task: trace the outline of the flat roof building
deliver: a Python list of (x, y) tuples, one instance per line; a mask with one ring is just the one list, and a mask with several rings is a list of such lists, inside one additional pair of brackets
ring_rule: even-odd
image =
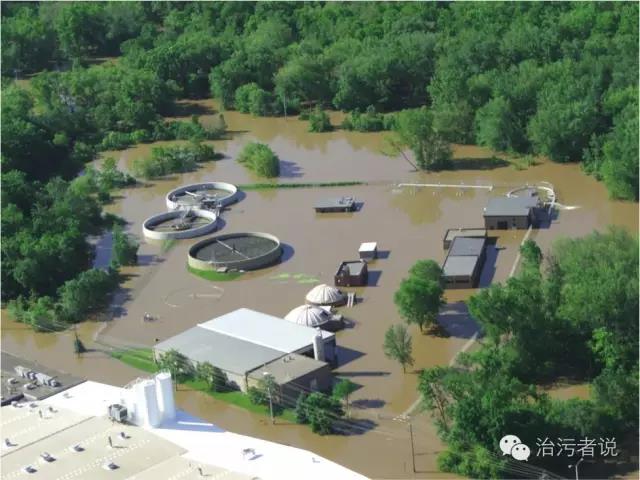
[(281, 357), (249, 373), (248, 378), (248, 387), (256, 386), (266, 373), (272, 376), (278, 386), (275, 396), (281, 404), (294, 407), (301, 389), (307, 391), (329, 391), (332, 386), (332, 378), (330, 366), (325, 362), (321, 362), (303, 355), (292, 354)]
[(356, 207), (355, 198), (348, 196), (343, 197), (329, 198), (318, 201), (315, 205), (315, 211), (319, 213), (332, 212), (347, 212), (354, 211)]
[(455, 237), (452, 242), (447, 256), (443, 265), (443, 278), (447, 288), (474, 288), (478, 282), (486, 256), (485, 252), (486, 238)]
[(535, 209), (539, 207), (539, 199), (537, 196), (527, 195), (516, 197), (499, 197), (491, 198), (484, 210), (483, 216), (485, 221), (485, 228), (490, 229), (507, 229), (511, 228), (520, 229), (526, 229), (536, 221)]
[[(277, 317), (245, 308), (241, 308), (198, 325), (155, 345), (154, 350), (156, 356), (174, 349), (186, 356), (192, 363), (208, 362), (224, 371), (230, 383), (243, 391), (247, 390), (250, 373), (287, 355), (296, 354), (313, 358), (318, 355), (316, 366), (319, 377), (324, 375), (324, 364), (336, 362), (336, 345), (334, 333), (291, 322)], [(305, 376), (309, 377), (309, 372), (305, 372)]]
[(456, 228), (454, 229), (448, 229), (445, 233), (443, 240), (443, 247), (445, 250), (449, 249), (450, 245), (454, 238), (458, 237), (487, 238), (487, 230), (484, 228)]
[(81, 479), (102, 480), (147, 479), (151, 480), (177, 478), (188, 480), (204, 479), (247, 480), (258, 478), (266, 480), (323, 480), (334, 478), (359, 480), (366, 478), (313, 452), (227, 431), (219, 426), (177, 409), (175, 418), (163, 422), (159, 427), (141, 427), (134, 424), (113, 423), (107, 416), (108, 406), (119, 403), (126, 394), (128, 389), (87, 381), (41, 401), (20, 403), (16, 406), (2, 407), (0, 416), (4, 440), (1, 445), (2, 479)]
[(366, 286), (368, 281), (368, 269), (366, 261), (362, 260), (355, 261), (344, 261), (340, 264), (336, 273), (334, 276), (334, 282), (336, 286)]
[(360, 259), (375, 259), (377, 256), (377, 242), (365, 242), (360, 245), (359, 250), (359, 255)]

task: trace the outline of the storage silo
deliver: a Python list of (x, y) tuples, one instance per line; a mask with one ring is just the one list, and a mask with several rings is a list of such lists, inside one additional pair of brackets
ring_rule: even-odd
[(315, 334), (313, 338), (313, 342), (314, 358), (320, 361), (325, 361), (324, 344), (322, 333), (322, 330), (318, 327)]
[(138, 425), (156, 427), (160, 424), (161, 419), (157, 400), (155, 380), (145, 379), (139, 382), (135, 385), (136, 413), (136, 418)]
[(161, 422), (169, 421), (174, 419), (176, 415), (174, 393), (172, 380), (170, 372), (161, 372), (156, 375), (155, 379), (159, 413), (161, 418)]

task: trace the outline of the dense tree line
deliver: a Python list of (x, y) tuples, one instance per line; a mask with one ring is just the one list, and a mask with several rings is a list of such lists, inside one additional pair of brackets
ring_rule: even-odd
[[(514, 465), (496, 455), (498, 442), (506, 432), (514, 432), (534, 452), (527, 463), (566, 473), (566, 457), (535, 457), (535, 446), (538, 439), (547, 437), (555, 441), (560, 438), (616, 438), (621, 461), (637, 451), (638, 360), (637, 351), (638, 327), (638, 240), (622, 230), (613, 229), (606, 233), (595, 233), (580, 239), (558, 241), (544, 260), (539, 249), (531, 240), (522, 247), (523, 265), (520, 273), (502, 285), (494, 285), (471, 298), (469, 305), (472, 315), (477, 319), (486, 335), (478, 352), (462, 355), (458, 366), (426, 369), (421, 375), (419, 388), (436, 420), (440, 436), (447, 442), (448, 450), (438, 459), (441, 469), (476, 478), (512, 477)], [(554, 383), (558, 378), (590, 383), (589, 399), (554, 400), (540, 390), (537, 385)]]
[[(428, 106), (430, 119), (426, 138), (442, 142), (475, 142), (500, 150), (547, 155), (556, 162), (582, 161), (586, 171), (603, 180), (614, 197), (638, 199), (638, 4), (629, 2), (484, 3), (254, 3), (250, 2), (78, 3), (3, 4), (3, 76), (51, 69), (61, 65), (83, 65), (91, 56), (120, 54), (122, 68), (95, 74), (81, 84), (87, 89), (103, 75), (128, 77), (111, 80), (125, 91), (114, 100), (115, 110), (130, 110), (114, 125), (116, 113), (100, 112), (105, 118), (93, 119), (104, 128), (116, 131), (148, 123), (152, 112), (163, 111), (158, 102), (173, 95), (193, 97), (214, 96), (225, 106), (258, 115), (294, 113), (316, 104), (348, 111), (390, 111)], [(346, 127), (380, 129), (380, 119), (353, 117)], [(135, 88), (144, 107), (134, 110), (128, 101), (127, 89)], [(443, 168), (447, 162), (417, 162), (420, 168)]]

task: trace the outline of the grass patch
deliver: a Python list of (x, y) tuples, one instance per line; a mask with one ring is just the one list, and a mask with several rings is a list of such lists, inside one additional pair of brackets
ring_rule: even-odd
[(152, 349), (133, 349), (131, 350), (120, 350), (111, 352), (111, 356), (130, 366), (148, 372), (153, 373), (158, 370), (154, 360)]
[[(209, 391), (206, 384), (203, 380), (188, 380), (183, 384), (190, 388), (204, 393), (216, 399), (236, 406), (251, 412), (267, 416), (270, 416), (269, 405), (258, 405), (251, 403), (249, 397), (240, 391), (234, 390), (219, 392)], [(293, 410), (289, 409), (274, 409), (274, 415), (288, 421), (295, 422), (295, 414)]]
[(235, 279), (241, 276), (243, 272), (230, 272), (224, 273), (213, 271), (209, 271), (199, 270), (187, 265), (187, 268), (189, 272), (204, 279), (211, 281), (230, 281)]
[(341, 182), (326, 182), (304, 183), (257, 183), (238, 185), (238, 188), (242, 190), (253, 190), (276, 189), (308, 188), (321, 187), (335, 187), (346, 186), (363, 185), (367, 182), (355, 181), (345, 181)]
[[(193, 390), (199, 391), (216, 399), (239, 407), (254, 413), (269, 416), (270, 414), (268, 405), (256, 405), (252, 403), (247, 395), (237, 390), (233, 390), (222, 392), (214, 392), (209, 390), (206, 383), (202, 380), (197, 380), (193, 379), (181, 383), (183, 385)], [(158, 370), (154, 360), (152, 349), (132, 349), (130, 350), (120, 350), (111, 352), (111, 356), (130, 366), (146, 372), (154, 373)], [(295, 414), (293, 410), (289, 409), (280, 409), (275, 412), (276, 416), (285, 420), (295, 423)]]

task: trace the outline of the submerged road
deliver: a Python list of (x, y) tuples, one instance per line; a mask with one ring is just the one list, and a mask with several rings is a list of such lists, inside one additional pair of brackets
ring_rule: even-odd
[[(449, 366), (454, 366), (459, 355), (467, 351), (476, 341), (481, 331), (478, 329), (469, 340), (452, 358), (449, 363)], [(397, 418), (407, 418), (418, 408), (422, 401), (422, 397), (420, 396)], [(521, 253), (518, 252), (511, 269), (508, 278), (512, 278), (515, 273), (521, 257)], [(522, 246), (529, 238), (533, 227), (530, 225), (520, 245)]]

